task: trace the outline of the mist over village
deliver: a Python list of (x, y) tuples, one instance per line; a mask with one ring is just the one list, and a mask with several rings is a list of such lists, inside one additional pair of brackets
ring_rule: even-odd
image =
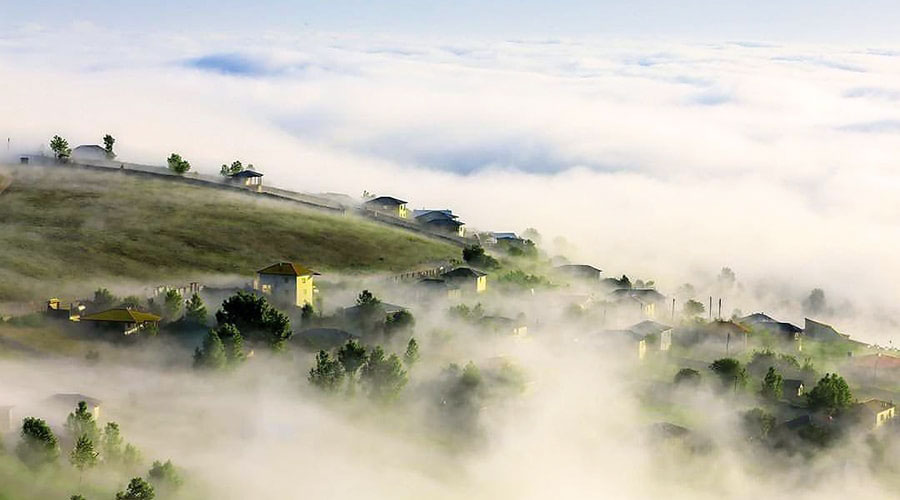
[(900, 351), (894, 341), (900, 325), (898, 158), (900, 154), (900, 8), (883, 0), (810, 5), (800, 2), (700, 2), (677, 6), (662, 0), (456, 3), (239, 1), (159, 3), (43, 0), (0, 7), (0, 280), (0, 500), (400, 498), (469, 499), (761, 499), (896, 498), (900, 483)]

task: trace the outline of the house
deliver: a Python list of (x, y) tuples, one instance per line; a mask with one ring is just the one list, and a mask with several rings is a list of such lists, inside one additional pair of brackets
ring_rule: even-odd
[(831, 342), (849, 340), (849, 335), (838, 333), (832, 326), (812, 320), (806, 317), (805, 320), (804, 337), (810, 340), (826, 342)]
[(657, 311), (657, 307), (661, 307), (665, 301), (665, 297), (653, 288), (624, 288), (615, 290), (610, 293), (610, 300), (621, 307), (636, 307), (640, 312), (642, 317), (649, 318), (655, 318)]
[(408, 218), (407, 202), (399, 199), (388, 196), (380, 196), (364, 202), (364, 208), (374, 211), (387, 214), (401, 218)]
[(105, 161), (110, 159), (106, 149), (98, 145), (80, 145), (73, 149), (70, 156), (73, 161)]
[(78, 393), (61, 393), (53, 395), (48, 401), (52, 405), (60, 409), (65, 409), (71, 413), (77, 406), (82, 401), (86, 403), (88, 409), (96, 420), (100, 418), (101, 400)]
[(492, 232), (489, 236), (489, 242), (493, 244), (507, 243), (520, 244), (524, 242), (524, 239), (519, 237), (516, 233), (512, 232)]
[(459, 267), (442, 274), (441, 278), (445, 280), (448, 284), (459, 287), (462, 292), (469, 292), (482, 293), (486, 291), (487, 287), (487, 274), (467, 267)]
[(681, 345), (688, 346), (703, 344), (717, 351), (716, 355), (722, 354), (731, 355), (748, 349), (750, 331), (746, 326), (730, 321), (715, 320), (713, 322), (682, 327), (676, 333), (676, 339)]
[(872, 429), (876, 429), (886, 424), (894, 418), (896, 409), (895, 405), (891, 402), (875, 399), (870, 399), (857, 405), (856, 409), (860, 418), (860, 422), (864, 425)]
[(0, 437), (3, 433), (10, 432), (13, 428), (13, 423), (12, 412), (13, 406), (0, 406)]
[(268, 296), (277, 304), (302, 307), (306, 304), (314, 305), (316, 290), (314, 283), (314, 277), (320, 274), (301, 265), (290, 262), (279, 262), (259, 270), (252, 287), (262, 294)]
[(561, 275), (574, 279), (581, 280), (587, 282), (600, 282), (602, 272), (601, 270), (589, 265), (579, 264), (566, 264), (555, 267), (555, 271)]
[(242, 186), (255, 191), (260, 192), (262, 191), (262, 178), (264, 174), (251, 170), (247, 169), (236, 173), (230, 174), (228, 178), (231, 183)]
[(803, 329), (797, 326), (787, 322), (780, 322), (763, 313), (755, 313), (738, 319), (738, 323), (748, 327), (767, 332), (776, 337), (783, 342), (792, 343), (796, 342), (797, 351), (802, 351), (802, 345)]
[(461, 237), (465, 237), (465, 224), (458, 220), (458, 216), (454, 215), (451, 210), (447, 209), (441, 210), (413, 210), (413, 218), (419, 223), (437, 232), (449, 233)]
[(417, 295), (419, 299), (428, 298), (435, 298), (439, 297), (453, 300), (461, 298), (461, 291), (458, 284), (453, 284), (444, 279), (438, 278), (425, 278), (417, 281)]
[(485, 329), (493, 333), (505, 334), (520, 337), (527, 335), (527, 326), (523, 320), (510, 318), (501, 316), (483, 316), (479, 321), (480, 325)]
[(59, 298), (50, 298), (47, 303), (47, 307), (46, 311), (49, 316), (57, 319), (61, 319), (73, 321), (79, 321), (81, 315), (85, 309), (85, 306), (77, 302), (66, 305), (62, 304)]
[(352, 339), (358, 339), (358, 336), (340, 329), (334, 328), (314, 328), (304, 330), (294, 335), (293, 339), (306, 349), (313, 351), (334, 349), (342, 346)]
[(626, 353), (630, 350), (635, 355), (640, 362), (645, 359), (647, 352), (647, 340), (641, 335), (626, 329), (624, 330), (606, 330), (600, 334), (601, 340), (606, 344), (615, 344), (614, 348), (624, 349)]
[(125, 336), (134, 334), (149, 328), (156, 328), (161, 318), (160, 316), (126, 307), (119, 307), (80, 317), (80, 322), (91, 324), (97, 327), (101, 327), (122, 332)]
[[(407, 311), (408, 308), (401, 306), (384, 302), (378, 302), (376, 307), (385, 317), (390, 316), (401, 311)], [(364, 306), (358, 305), (343, 308), (341, 312), (346, 319), (351, 320), (355, 320), (361, 317), (361, 315)]]
[(643, 340), (647, 341), (648, 347), (661, 351), (668, 351), (671, 347), (673, 327), (650, 320), (645, 320), (628, 328), (628, 330), (642, 337)]
[(782, 387), (783, 391), (783, 397), (791, 402), (798, 402), (802, 401), (805, 395), (805, 387), (803, 381), (798, 379), (784, 379)]

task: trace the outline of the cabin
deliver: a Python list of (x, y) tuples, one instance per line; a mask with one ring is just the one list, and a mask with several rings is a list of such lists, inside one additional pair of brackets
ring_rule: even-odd
[(581, 264), (566, 264), (555, 267), (555, 271), (559, 274), (566, 277), (590, 283), (599, 283), (601, 279), (602, 270), (589, 265)]
[(73, 321), (79, 321), (81, 315), (86, 308), (85, 306), (77, 302), (67, 304), (63, 304), (58, 298), (52, 298), (48, 300), (46, 311), (47, 315), (52, 318)]
[(128, 307), (119, 307), (79, 317), (82, 323), (89, 324), (99, 328), (114, 330), (121, 333), (126, 336), (132, 335), (148, 329), (153, 329), (157, 328), (161, 317), (151, 313), (139, 311)]
[(664, 352), (670, 350), (672, 341), (672, 335), (673, 327), (650, 320), (645, 320), (628, 328), (628, 330), (642, 337), (646, 342), (648, 348)]
[(252, 170), (246, 169), (228, 176), (229, 181), (233, 184), (241, 186), (257, 192), (262, 192), (262, 178), (264, 174)]
[(97, 145), (80, 145), (72, 150), (70, 157), (73, 161), (80, 162), (105, 161), (110, 159), (110, 156), (104, 147)]
[(640, 312), (641, 317), (651, 319), (656, 317), (658, 307), (661, 308), (664, 304), (666, 297), (654, 289), (650, 288), (624, 288), (615, 290), (610, 293), (610, 300), (621, 308), (627, 308), (631, 307)]
[(390, 215), (401, 218), (408, 218), (407, 202), (399, 199), (388, 196), (380, 196), (364, 202), (364, 207), (369, 210)]
[(315, 295), (317, 291), (314, 284), (314, 277), (320, 274), (298, 264), (291, 262), (280, 262), (258, 270), (252, 287), (260, 293), (267, 296), (276, 304), (302, 307), (306, 304), (315, 305)]
[(465, 237), (465, 224), (458, 220), (458, 216), (454, 215), (451, 210), (447, 209), (441, 210), (413, 210), (413, 218), (419, 223), (436, 232), (446, 233), (461, 237)]
[(646, 357), (648, 348), (648, 343), (646, 337), (627, 329), (622, 330), (608, 330), (601, 332), (598, 336), (599, 341), (606, 346), (611, 346), (619, 352), (621, 352), (630, 357), (633, 356), (639, 361), (643, 361)]
[(467, 293), (469, 292), (482, 293), (487, 290), (487, 274), (471, 268), (465, 267), (459, 267), (442, 274), (441, 278), (445, 280), (448, 284), (459, 287), (462, 292)]
[(882, 426), (894, 419), (896, 408), (893, 403), (877, 399), (870, 399), (857, 405), (856, 409), (860, 418), (860, 423), (873, 430)]
[(443, 298), (453, 300), (461, 298), (461, 291), (458, 284), (453, 284), (444, 279), (438, 278), (423, 278), (417, 282), (417, 292), (416, 294), (418, 299)]
[(780, 341), (787, 344), (796, 344), (796, 351), (802, 351), (802, 347), (803, 329), (797, 326), (787, 322), (780, 322), (763, 313), (755, 313), (736, 320), (741, 325), (769, 333), (775, 337)]
[(102, 401), (98, 399), (78, 393), (60, 393), (53, 396), (47, 401), (53, 406), (61, 410), (65, 408), (70, 413), (75, 409), (80, 402), (84, 401), (95, 420), (99, 420)]
[(494, 333), (514, 336), (519, 337), (524, 337), (527, 333), (527, 326), (523, 319), (516, 319), (500, 316), (483, 316), (479, 321), (480, 325), (487, 331)]

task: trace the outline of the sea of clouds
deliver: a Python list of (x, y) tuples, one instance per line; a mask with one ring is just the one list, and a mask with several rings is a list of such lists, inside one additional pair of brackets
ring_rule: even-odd
[(29, 25), (0, 35), (0, 130), (9, 140), (8, 156), (41, 150), (54, 133), (67, 137), (72, 144), (98, 143), (105, 132), (115, 135), (120, 158), (160, 165), (170, 152), (180, 152), (199, 171), (212, 172), (236, 158), (258, 166), (270, 184), (311, 192), (335, 191), (358, 195), (364, 190), (408, 199), (413, 208), (451, 208), (474, 229), (519, 231), (530, 226), (539, 229), (549, 250), (560, 235), (573, 245), (561, 245), (571, 258), (598, 266), (609, 274), (653, 279), (669, 294), (686, 281), (703, 291), (724, 265), (736, 271), (743, 293), (726, 298), (726, 309), (777, 311), (786, 320), (802, 323), (801, 301), (813, 286), (825, 289), (837, 326), (859, 338), (886, 343), (892, 339), (900, 291), (898, 169), (900, 154), (900, 50), (882, 46), (779, 45), (746, 41), (698, 42), (577, 38), (521, 39), (399, 37), (319, 32), (244, 35), (135, 33), (78, 23), (60, 31)]

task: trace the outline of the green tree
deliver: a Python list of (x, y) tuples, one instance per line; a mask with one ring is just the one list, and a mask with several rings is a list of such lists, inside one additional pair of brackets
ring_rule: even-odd
[(81, 472), (88, 468), (96, 466), (98, 461), (99, 453), (95, 451), (93, 441), (87, 435), (83, 435), (76, 440), (75, 446), (71, 452), (69, 459), (71, 464)]
[(21, 439), (16, 448), (16, 453), (20, 460), (29, 467), (36, 468), (56, 462), (60, 452), (57, 438), (44, 420), (27, 416), (23, 421), (21, 433)]
[(416, 340), (413, 336), (408, 342), (405, 354), (404, 355), (404, 362), (408, 367), (412, 367), (420, 358), (419, 348)]
[(119, 302), (118, 298), (105, 288), (99, 288), (94, 293), (94, 297), (92, 303), (95, 309), (101, 311), (112, 307)]
[(301, 320), (303, 325), (307, 325), (314, 317), (315, 310), (311, 304), (305, 303), (301, 309)]
[(148, 480), (154, 488), (164, 492), (172, 492), (176, 490), (183, 484), (183, 480), (177, 469), (171, 461), (167, 460), (166, 462), (154, 461), (148, 473)]
[(66, 423), (66, 429), (73, 438), (76, 439), (82, 436), (86, 436), (93, 441), (97, 439), (99, 435), (99, 431), (95, 420), (93, 414), (89, 409), (85, 401), (79, 401), (74, 411), (68, 415)]
[(243, 338), (240, 332), (234, 325), (229, 324), (225, 324), (218, 327), (216, 331), (223, 344), (226, 362), (229, 367), (234, 368), (238, 366), (246, 360), (246, 355), (243, 346)]
[(500, 267), (499, 263), (496, 259), (485, 252), (484, 248), (479, 245), (471, 245), (464, 248), (462, 252), (463, 260), (472, 266), (484, 269), (495, 269)]
[(769, 367), (766, 375), (762, 383), (760, 394), (766, 399), (773, 401), (776, 401), (781, 399), (783, 392), (783, 379), (782, 375), (778, 373), (774, 367)]
[[(244, 170), (241, 160), (235, 160), (230, 166), (226, 164), (222, 164), (220, 171), (220, 175), (228, 177), (241, 172)], [(252, 164), (247, 167), (252, 170)]]
[(746, 383), (747, 377), (746, 371), (739, 361), (732, 358), (723, 358), (713, 362), (709, 367), (720, 379), (724, 387), (732, 387), (736, 392), (739, 387), (743, 387)]
[(132, 444), (129, 443), (125, 445), (124, 451), (122, 457), (123, 458), (122, 462), (126, 467), (130, 469), (134, 469), (142, 464), (143, 458), (140, 451)]
[(130, 482), (125, 490), (116, 493), (116, 500), (152, 500), (155, 496), (154, 488), (146, 481), (139, 477), (134, 477)]
[(106, 154), (109, 159), (113, 159), (117, 156), (114, 151), (114, 145), (116, 141), (114, 137), (107, 133), (103, 138), (104, 147)]
[(139, 308), (142, 302), (140, 298), (134, 295), (124, 297), (121, 301), (120, 306), (126, 308), (135, 309)]
[(50, 142), (50, 147), (57, 159), (62, 160), (67, 160), (71, 154), (71, 150), (67, 141), (58, 135), (55, 135)]
[(339, 349), (337, 353), (338, 360), (343, 367), (345, 372), (352, 380), (360, 367), (364, 365), (367, 359), (367, 352), (365, 347), (360, 344), (357, 340), (352, 339)]
[(383, 403), (389, 402), (397, 398), (408, 381), (407, 372), (403, 370), (401, 361), (396, 354), (392, 354), (387, 358), (381, 346), (377, 346), (371, 353), (361, 371), (361, 379), (366, 384), (370, 398)]
[(385, 324), (385, 310), (383, 305), (379, 299), (368, 290), (363, 290), (358, 296), (356, 301), (357, 305), (357, 310), (355, 320), (360, 331), (367, 334), (374, 334), (383, 331)]
[(176, 153), (173, 153), (168, 157), (167, 162), (168, 168), (177, 174), (182, 175), (190, 170), (191, 166), (189, 162)]
[(281, 351), (292, 335), (290, 327), (290, 320), (282, 313), (270, 305), (264, 297), (241, 291), (224, 301), (221, 308), (216, 314), (218, 324), (233, 324), (241, 333), (245, 341), (252, 343), (266, 343), (274, 350)]
[(185, 308), (185, 317), (192, 323), (199, 325), (206, 325), (208, 314), (206, 307), (201, 298), (197, 293), (193, 293), (187, 302)]
[(164, 299), (164, 315), (168, 321), (174, 321), (179, 319), (182, 313), (182, 310), (184, 303), (181, 293), (174, 289), (170, 289), (166, 291)]
[(343, 366), (339, 360), (334, 358), (327, 352), (323, 350), (316, 355), (316, 363), (309, 373), (308, 379), (311, 384), (326, 392), (336, 392), (340, 387), (346, 374)]
[(811, 409), (816, 410), (825, 411), (826, 413), (833, 414), (849, 407), (852, 403), (853, 399), (849, 386), (842, 376), (829, 373), (819, 380), (816, 386), (807, 394), (808, 404)]
[(742, 414), (742, 421), (745, 433), (748, 438), (755, 441), (765, 440), (768, 436), (770, 432), (774, 427), (776, 420), (774, 416), (768, 412), (760, 408), (754, 408)]
[(674, 383), (678, 385), (698, 385), (701, 379), (701, 374), (696, 370), (689, 368), (681, 368), (676, 374), (674, 378)]
[(194, 367), (199, 369), (216, 370), (224, 368), (227, 362), (226, 354), (224, 345), (216, 329), (211, 329), (205, 338), (202, 345), (196, 348), (194, 354)]
[(388, 315), (385, 321), (385, 333), (390, 339), (395, 333), (402, 332), (409, 332), (415, 327), (415, 320), (412, 314), (408, 311), (404, 309)]
[(119, 425), (115, 422), (108, 422), (104, 428), (101, 440), (101, 450), (104, 461), (108, 463), (118, 463), (122, 461), (123, 457), (123, 452), (122, 448), (123, 440), (121, 436)]
[(75, 494), (77, 495), (72, 495), (70, 498), (70, 500), (86, 500), (85, 497), (79, 494)]
[(687, 317), (693, 318), (702, 314), (705, 312), (705, 306), (700, 302), (693, 299), (689, 299), (683, 306), (683, 314)]

